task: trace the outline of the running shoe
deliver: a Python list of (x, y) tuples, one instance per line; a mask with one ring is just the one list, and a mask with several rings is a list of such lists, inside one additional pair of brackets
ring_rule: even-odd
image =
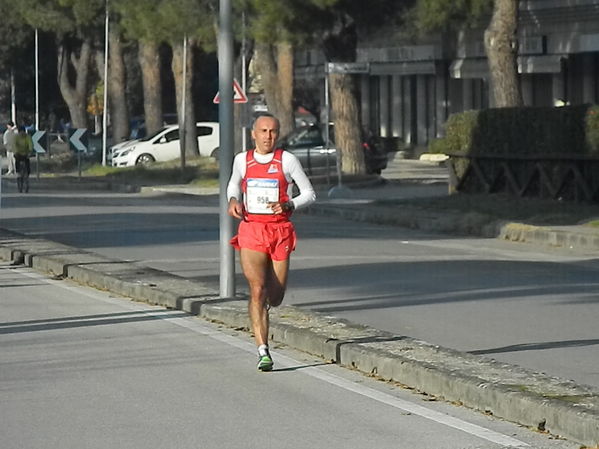
[(257, 367), (259, 371), (271, 371), (273, 368), (274, 363), (269, 353), (265, 355), (259, 356), (259, 359)]

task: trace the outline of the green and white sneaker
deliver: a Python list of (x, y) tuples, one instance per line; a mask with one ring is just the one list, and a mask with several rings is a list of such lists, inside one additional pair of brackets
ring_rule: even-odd
[(273, 368), (274, 363), (270, 355), (271, 354), (266, 353), (268, 354), (259, 356), (258, 364), (257, 366), (258, 370), (265, 372), (266, 371), (271, 371)]

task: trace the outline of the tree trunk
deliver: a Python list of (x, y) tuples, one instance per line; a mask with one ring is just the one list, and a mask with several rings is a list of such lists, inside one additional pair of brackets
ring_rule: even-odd
[(288, 43), (278, 43), (276, 47), (279, 89), (280, 93), (279, 98), (280, 102), (279, 107), (279, 118), (281, 125), (281, 135), (285, 135), (292, 131), (295, 127), (295, 122), (293, 102), (294, 72), (294, 61), (293, 46)]
[[(340, 157), (342, 171), (347, 174), (364, 174), (366, 169), (362, 147), (362, 139), (361, 124), (358, 109), (358, 91), (353, 74), (346, 73), (328, 73), (332, 113), (335, 125), (335, 140), (336, 148)], [(328, 61), (337, 62), (355, 62), (357, 51), (357, 31), (355, 25), (352, 21), (338, 20), (323, 37), (323, 48)]]
[(181, 141), (185, 140), (185, 148), (181, 147), (181, 166), (184, 167), (187, 156), (197, 156), (199, 152), (196, 132), (194, 107), (192, 97), (192, 84), (193, 54), (194, 46), (192, 40), (188, 40), (187, 50), (185, 93), (185, 135), (184, 135), (182, 102), (183, 82), (183, 57), (184, 49), (183, 42), (172, 45), (173, 52), (172, 63), (172, 70), (174, 75), (179, 126), (179, 133)]
[(162, 96), (162, 90), (160, 70), (160, 59), (159, 46), (156, 42), (139, 41), (138, 57), (142, 74), (142, 82), (143, 86), (145, 123), (147, 135), (151, 135), (158, 131), (163, 125)]
[(261, 77), (267, 103), (270, 111), (274, 115), (279, 119), (281, 126), (280, 134), (285, 135), (295, 128), (293, 105), (293, 87), (294, 81), (293, 72), (294, 68), (293, 47), (288, 43), (279, 43), (275, 46), (264, 44), (257, 44), (255, 55)]
[[(88, 79), (92, 52), (89, 38), (82, 42), (78, 57), (69, 51), (62, 40), (58, 42), (58, 59), (57, 74), (59, 87), (62, 95), (69, 109), (72, 127), (77, 128), (88, 128), (87, 105), (87, 99)], [(73, 66), (75, 74), (75, 85), (72, 84), (69, 78), (69, 62)]]
[(123, 46), (121, 42), (121, 37), (119, 32), (112, 28), (109, 33), (108, 37), (109, 41), (109, 50), (108, 54), (109, 60), (108, 66), (110, 69), (108, 72), (108, 94), (110, 97), (110, 109), (112, 121), (112, 138), (115, 143), (128, 139), (130, 131), (129, 124), (129, 111), (127, 107), (127, 95), (126, 91), (127, 83), (127, 77), (123, 55)]
[(341, 166), (343, 173), (350, 174), (362, 174), (366, 172), (364, 158), (361, 143), (361, 132), (356, 94), (356, 90), (354, 78), (351, 74), (329, 74), (329, 83), (331, 94), (331, 105), (335, 122), (335, 142), (338, 153), (341, 155)]
[(517, 54), (518, 50), (517, 39), (518, 11), (518, 0), (495, 0), (493, 13), (491, 21), (484, 34), (485, 47), (488, 59), (495, 107), (515, 107), (523, 104), (517, 69)]
[(256, 59), (257, 69), (260, 74), (266, 102), (271, 113), (276, 116), (278, 115), (278, 109), (279, 101), (278, 97), (279, 93), (278, 88), (278, 82), (276, 70), (276, 64), (274, 59), (272, 46), (268, 44), (256, 43), (254, 55)]

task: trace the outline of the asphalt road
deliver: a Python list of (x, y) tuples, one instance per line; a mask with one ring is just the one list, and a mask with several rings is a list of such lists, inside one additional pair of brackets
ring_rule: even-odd
[[(296, 221), (301, 241), (292, 261), (292, 271), (286, 303), (308, 308), (455, 349), (471, 352), (599, 387), (599, 354), (595, 326), (599, 314), (597, 273), (599, 268), (597, 260), (530, 246), (488, 239), (469, 239), (423, 233), (404, 229), (318, 217), (298, 215)], [(130, 260), (208, 283), (218, 290), (218, 210), (216, 197), (149, 196), (117, 194), (49, 193), (18, 196), (9, 192), (4, 195), (1, 227), (87, 249), (107, 256)], [(246, 289), (243, 280), (238, 276), (238, 291)]]
[(177, 311), (169, 311), (136, 303), (66, 281), (51, 280), (29, 269), (0, 263), (0, 345), (2, 352), (0, 363), (0, 445), (3, 449), (188, 448), (365, 448), (426, 449), (430, 448), (487, 449), (514, 447), (545, 449), (573, 449), (579, 446), (460, 407), (435, 401), (392, 384), (376, 381), (278, 346), (274, 351), (277, 370), (262, 374), (255, 369), (255, 349), (247, 334), (220, 328)]

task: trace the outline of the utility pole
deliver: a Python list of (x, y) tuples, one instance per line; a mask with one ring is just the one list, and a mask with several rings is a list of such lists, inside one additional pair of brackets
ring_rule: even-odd
[[(246, 19), (245, 12), (242, 12), (242, 36), (241, 53), (242, 75), (242, 86), (243, 92), (247, 92), (247, 80), (246, 57)], [(246, 151), (247, 147), (247, 130), (246, 123), (247, 121), (246, 114), (241, 114), (242, 120), (243, 120), (242, 127), (242, 151)], [(248, 104), (244, 104), (241, 106), (247, 113), (248, 109)]]
[(11, 98), (11, 119), (13, 123), (17, 124), (16, 109), (16, 97), (15, 88), (14, 73), (14, 69), (11, 68), (10, 78)]
[(226, 191), (228, 182), (232, 171), (234, 137), (233, 128), (234, 124), (233, 103), (233, 43), (231, 18), (232, 14), (231, 0), (219, 0), (219, 9), (218, 57), (219, 65), (219, 112), (220, 134), (219, 165), (220, 213), (220, 298), (230, 298), (235, 296), (235, 261), (234, 252), (229, 242), (233, 235), (233, 218), (228, 215), (228, 201)]
[(181, 86), (181, 124), (182, 128), (179, 133), (180, 137), (180, 152), (181, 156), (180, 160), (181, 164), (181, 169), (184, 169), (186, 162), (186, 139), (187, 131), (186, 120), (187, 122), (186, 113), (186, 102), (187, 80), (187, 49), (188, 41), (187, 36), (185, 33), (183, 44), (182, 81)]
[(104, 82), (103, 103), (102, 148), (102, 165), (107, 166), (107, 125), (108, 103), (108, 76), (109, 54), (109, 21), (108, 0), (106, 0), (105, 7), (105, 39), (104, 46), (105, 50), (104, 61)]
[(35, 32), (35, 131), (39, 130), (40, 123), (39, 116), (39, 53), (38, 34), (38, 30), (36, 27)]

